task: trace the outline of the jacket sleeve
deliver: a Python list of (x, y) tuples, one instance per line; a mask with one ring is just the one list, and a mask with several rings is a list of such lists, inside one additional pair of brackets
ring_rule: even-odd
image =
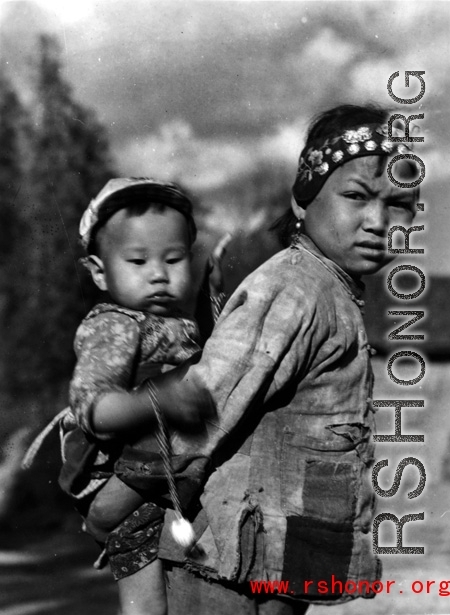
[[(256, 421), (262, 413), (264, 406), (286, 385), (299, 378), (308, 361), (311, 342), (313, 317), (307, 301), (296, 288), (285, 284), (283, 279), (274, 280), (261, 272), (254, 275), (241, 286), (226, 306), (211, 337), (206, 344), (200, 361), (189, 369), (180, 383), (180, 394), (187, 387), (186, 399), (196, 400), (189, 391), (192, 382), (209, 394), (214, 415), (206, 418), (208, 436), (200, 445), (200, 451), (209, 456), (229, 438), (246, 417)], [(184, 452), (197, 444), (177, 436), (174, 440), (174, 452)], [(160, 390), (161, 384), (157, 382), (156, 387)]]
[[(86, 432), (98, 437), (92, 427), (92, 413), (96, 403), (101, 395), (112, 390), (126, 390), (130, 388), (139, 348), (140, 332), (138, 323), (132, 318), (122, 313), (111, 311), (94, 316), (85, 320), (78, 329), (75, 341), (75, 350), (78, 358), (70, 386), (70, 403), (72, 411), (80, 427)], [(112, 436), (102, 434), (101, 439), (107, 439)]]

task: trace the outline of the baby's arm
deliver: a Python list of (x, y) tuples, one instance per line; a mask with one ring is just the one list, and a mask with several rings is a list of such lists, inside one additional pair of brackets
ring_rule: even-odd
[[(80, 427), (86, 432), (103, 439), (116, 435), (103, 432), (100, 436), (92, 427), (93, 415), (99, 402), (113, 392), (124, 391), (131, 388), (139, 347), (140, 332), (138, 323), (131, 317), (126, 314), (114, 311), (104, 311), (84, 321), (78, 330), (75, 342), (75, 348), (78, 359), (70, 386), (70, 405)], [(125, 422), (127, 408), (121, 408), (122, 418)], [(119, 407), (113, 409), (119, 412)]]
[[(78, 360), (70, 387), (70, 403), (78, 423), (84, 431), (101, 440), (106, 440), (120, 435), (125, 439), (138, 427), (147, 433), (156, 427), (156, 417), (146, 390), (135, 391), (131, 390), (139, 351), (140, 329), (135, 319), (121, 312), (111, 311), (99, 314), (85, 321), (78, 331), (76, 345)], [(188, 430), (199, 426), (199, 416), (196, 409), (186, 411), (178, 400), (174, 405), (167, 409), (166, 418), (169, 424), (174, 427)]]
[[(121, 434), (138, 429), (148, 431), (156, 426), (157, 420), (153, 404), (148, 393), (146, 384), (133, 391), (111, 391), (102, 395), (92, 409), (91, 418), (91, 431), (100, 438), (112, 433)], [(192, 364), (197, 362), (201, 355), (197, 354), (181, 366), (164, 374), (164, 380), (168, 397), (165, 397), (164, 416), (170, 426), (187, 431), (201, 430), (203, 418), (211, 412), (212, 407), (209, 393), (200, 389), (194, 379), (188, 379), (182, 400), (178, 395), (170, 396), (171, 383), (175, 386), (184, 376)]]

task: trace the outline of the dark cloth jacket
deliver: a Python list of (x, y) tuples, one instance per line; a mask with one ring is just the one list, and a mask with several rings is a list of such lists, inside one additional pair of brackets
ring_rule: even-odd
[[(333, 581), (373, 581), (380, 576), (379, 562), (372, 552), (371, 530), (374, 496), (369, 477), (373, 456), (372, 434), (374, 427), (372, 399), (373, 379), (368, 342), (362, 318), (362, 287), (322, 254), (306, 236), (301, 236), (294, 245), (271, 258), (241, 284), (225, 307), (199, 362), (188, 369), (186, 378), (209, 391), (218, 416), (207, 421), (207, 438), (176, 436), (172, 439), (175, 456), (210, 459), (215, 468), (207, 481), (201, 499), (202, 509), (193, 522), (199, 537), (198, 548), (187, 557), (170, 536), (170, 513), (161, 539), (160, 556), (172, 562), (183, 563), (208, 577), (224, 581), (243, 582), (252, 579), (288, 580), (295, 595), (309, 601), (347, 600), (356, 597), (331, 586)], [(306, 590), (305, 581), (314, 581)]]

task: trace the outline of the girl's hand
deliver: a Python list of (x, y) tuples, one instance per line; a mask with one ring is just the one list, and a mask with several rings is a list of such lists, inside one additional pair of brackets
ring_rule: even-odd
[(211, 296), (215, 297), (223, 292), (224, 278), (223, 280), (222, 262), (226, 253), (226, 249), (232, 238), (232, 234), (227, 232), (220, 240), (214, 249), (207, 262), (207, 268), (209, 275), (209, 287)]

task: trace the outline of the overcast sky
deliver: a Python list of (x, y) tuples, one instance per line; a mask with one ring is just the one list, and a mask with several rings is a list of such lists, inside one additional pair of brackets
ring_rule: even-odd
[[(122, 173), (178, 176), (195, 189), (218, 186), (262, 161), (282, 162), (293, 176), (306, 122), (312, 114), (340, 102), (377, 101), (405, 114), (424, 112), (423, 131), (426, 141), (415, 148), (426, 164), (427, 176), (421, 188), (426, 210), (417, 223), (424, 223), (429, 231), (426, 241), (427, 270), (449, 275), (450, 250), (447, 236), (450, 220), (448, 167), (450, 162), (448, 143), (450, 134), (448, 112), (450, 70), (450, 2), (308, 1), (291, 2), (100, 0), (49, 0), (32, 2), (2, 1), (1, 34), (1, 61), (19, 85), (25, 98), (31, 77), (36, 35), (43, 30), (53, 32), (60, 41), (68, 79), (79, 101), (94, 108), (109, 134), (117, 162)], [(425, 70), (426, 92), (419, 105), (395, 106), (387, 94), (386, 83), (393, 71)]]

